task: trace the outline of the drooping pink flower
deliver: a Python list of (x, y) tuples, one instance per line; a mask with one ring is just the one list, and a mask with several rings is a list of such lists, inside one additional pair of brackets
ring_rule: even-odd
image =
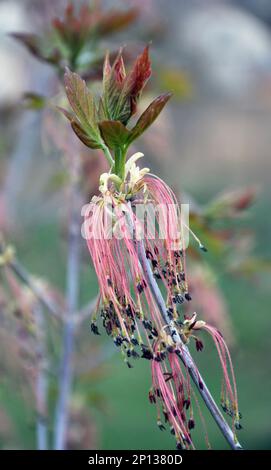
[(132, 367), (132, 359), (140, 357), (151, 360), (152, 378), (152, 386), (149, 396), (150, 401), (156, 404), (158, 417), (157, 422), (160, 429), (164, 429), (163, 419), (169, 425), (171, 433), (175, 435), (178, 448), (194, 448), (191, 432), (195, 425), (193, 411), (193, 404), (199, 405), (191, 387), (188, 371), (180, 360), (182, 343), (176, 343), (158, 307), (139, 260), (138, 247), (142, 243), (154, 277), (160, 285), (160, 289), (164, 296), (169, 320), (179, 334), (184, 344), (195, 339), (197, 351), (203, 350), (203, 341), (197, 336), (198, 330), (206, 330), (212, 337), (218, 352), (223, 374), (222, 393), (222, 407), (232, 418), (236, 428), (240, 428), (235, 378), (228, 349), (222, 337), (218, 331), (204, 322), (196, 320), (196, 314), (189, 318), (183, 315), (182, 304), (191, 300), (186, 272), (184, 230), (180, 208), (173, 192), (159, 177), (149, 174), (148, 169), (139, 170), (135, 162), (143, 154), (135, 154), (126, 164), (125, 182), (121, 183), (116, 175), (110, 173), (101, 175), (100, 195), (93, 198), (86, 215), (85, 224), (85, 235), (99, 282), (100, 292), (99, 307), (91, 325), (92, 331), (98, 333), (97, 319), (99, 311), (107, 334), (113, 337), (114, 342), (120, 349), (128, 367)]
[[(155, 403), (157, 408), (157, 421), (158, 425), (161, 430), (165, 429), (161, 419), (161, 414), (164, 418), (165, 426), (168, 422), (171, 433), (176, 437), (177, 448), (194, 448), (194, 444), (192, 438), (191, 433), (195, 426), (194, 414), (193, 409), (196, 404), (204, 429), (205, 425), (196, 396), (190, 384), (190, 377), (180, 358), (182, 357), (181, 351), (184, 346), (175, 344), (171, 351), (168, 353), (165, 361), (158, 363), (152, 360), (152, 386), (148, 396), (151, 403)], [(221, 405), (224, 411), (232, 418), (233, 428), (241, 429), (235, 377), (231, 358), (226, 344), (219, 331), (202, 321), (196, 321), (196, 313), (190, 319), (186, 318), (179, 330), (181, 336), (184, 343), (188, 342), (190, 338), (195, 340), (197, 351), (203, 350), (203, 341), (195, 334), (200, 330), (206, 331), (211, 335), (216, 347), (221, 365), (222, 373)], [(155, 349), (159, 349), (160, 341), (168, 341), (164, 332), (164, 337), (156, 340), (155, 345)], [(208, 439), (207, 433), (205, 433), (207, 445), (210, 446)]]

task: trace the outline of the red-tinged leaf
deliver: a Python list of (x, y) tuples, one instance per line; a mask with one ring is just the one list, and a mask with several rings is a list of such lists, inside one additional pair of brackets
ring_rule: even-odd
[(97, 125), (97, 115), (96, 108), (93, 96), (90, 91), (87, 87), (85, 82), (78, 74), (70, 72), (68, 69), (64, 77), (64, 82), (67, 96), (70, 104), (74, 112), (84, 131), (89, 137), (90, 139), (95, 141), (99, 141), (99, 133)]
[(108, 92), (108, 88), (111, 75), (111, 71), (112, 69), (110, 63), (109, 53), (107, 50), (105, 57), (103, 67), (103, 93), (105, 96)]
[(165, 94), (161, 95), (155, 99), (143, 113), (138, 120), (134, 128), (130, 131), (129, 142), (130, 143), (137, 138), (153, 123), (160, 113), (172, 95), (170, 92)]
[(64, 108), (57, 106), (57, 109), (71, 122), (75, 120), (76, 119), (74, 114), (70, 112)]
[(70, 121), (72, 129), (80, 140), (88, 147), (93, 149), (97, 149), (101, 148), (101, 139), (99, 135), (99, 139), (93, 138), (86, 132), (79, 122), (74, 114), (61, 107), (56, 106), (58, 107), (56, 108)]
[(39, 58), (44, 58), (41, 51), (41, 38), (38, 36), (34, 34), (24, 33), (11, 33), (11, 36), (20, 42), (35, 56)]
[(122, 98), (125, 100), (129, 95), (131, 103), (131, 115), (135, 113), (136, 109), (136, 103), (139, 97), (141, 92), (146, 84), (151, 75), (151, 64), (149, 56), (149, 46), (146, 46), (142, 54), (138, 56), (134, 65), (132, 69), (129, 73), (126, 79), (123, 91)]
[(122, 84), (126, 76), (126, 73), (122, 55), (122, 52), (121, 49), (112, 67), (112, 74), (115, 80), (119, 86)]
[(134, 8), (125, 12), (119, 11), (112, 11), (103, 15), (102, 16), (96, 27), (96, 32), (101, 36), (103, 36), (117, 32), (125, 28), (135, 21), (139, 14), (138, 9)]
[(97, 149), (101, 148), (101, 145), (95, 140), (94, 140), (85, 133), (84, 130), (77, 121), (71, 121), (71, 126), (73, 130), (79, 139), (88, 147), (93, 149)]
[[(120, 50), (111, 68), (110, 66), (108, 54), (106, 57), (104, 65), (103, 93), (103, 98), (105, 111), (108, 119), (113, 120), (119, 121), (123, 122), (122, 117), (123, 113), (127, 113), (127, 107), (124, 102), (122, 107), (119, 106), (120, 102), (120, 98), (122, 91), (122, 86), (126, 76), (125, 68), (122, 56), (122, 50)], [(130, 110), (130, 106), (128, 110), (128, 116)]]
[(94, 100), (93, 96), (90, 91), (87, 87), (86, 83), (78, 74), (70, 72), (68, 68), (64, 76), (64, 81), (67, 97), (74, 112), (81, 123), (87, 126), (92, 128), (96, 121), (96, 112)]
[(129, 137), (130, 131), (119, 121), (103, 121), (99, 123), (99, 128), (104, 141), (110, 149), (114, 149), (125, 145)]
[(53, 64), (59, 63), (60, 58), (60, 54), (58, 50), (54, 50), (49, 53), (45, 49), (43, 45), (40, 37), (34, 34), (26, 33), (11, 33), (11, 36), (17, 40), (25, 46), (31, 54), (40, 60), (46, 62)]

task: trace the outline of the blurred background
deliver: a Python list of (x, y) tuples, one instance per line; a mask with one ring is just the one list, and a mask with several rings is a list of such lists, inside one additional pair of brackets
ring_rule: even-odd
[[(127, 28), (101, 39), (94, 58), (87, 56), (88, 65), (82, 71), (94, 86), (99, 74), (99, 59), (107, 48), (113, 51), (125, 43), (128, 60), (147, 42), (152, 41), (153, 78), (143, 97), (143, 105), (159, 93), (172, 89), (175, 96), (155, 124), (136, 145), (136, 149), (144, 152), (148, 165), (171, 185), (183, 201), (192, 204), (192, 225), (210, 251), (203, 256), (192, 253), (188, 264), (194, 295), (190, 308), (219, 327), (230, 343), (237, 380), (243, 429), (238, 436), (246, 449), (271, 449), (270, 364), (271, 343), (270, 286), (270, 247), (271, 221), (269, 214), (271, 195), (271, 3), (267, 0), (197, 0), (98, 1), (106, 11), (113, 6), (120, 9), (137, 8), (138, 14)], [(83, 190), (87, 201), (97, 190), (99, 172), (105, 170), (99, 155), (73, 140), (69, 127), (54, 109), (61, 101), (62, 71), (44, 60), (10, 33), (32, 33), (42, 38), (46, 52), (50, 49), (52, 17), (62, 17), (67, 2), (60, 0), (1, 0), (0, 5), (0, 229), (7, 242), (15, 245), (17, 256), (30, 273), (34, 273), (50, 295), (61, 304), (64, 300), (67, 225), (69, 221), (69, 180), (67, 168), (74, 151), (81, 152), (84, 167)], [(131, 449), (174, 449), (173, 437), (155, 427), (156, 416), (147, 399), (150, 382), (149, 362), (138, 361), (133, 369), (127, 369), (104, 332), (98, 339), (90, 333), (87, 315), (76, 335), (74, 362), (75, 376), (70, 405), (71, 422), (68, 438), (69, 448)], [(33, 383), (42, 352), (34, 350), (39, 343), (33, 332), (33, 300), (27, 290), (2, 274), (0, 288), (0, 448), (36, 449), (36, 408), (33, 404)], [(207, 382), (218, 400), (220, 381), (218, 363), (213, 348), (206, 345), (204, 353), (195, 353)], [(83, 305), (97, 294), (97, 285), (88, 254), (83, 248), (79, 302)], [(46, 327), (47, 337), (46, 344), (52, 365), (60, 355), (61, 325), (50, 319)], [(57, 366), (49, 368), (47, 418), (50, 436), (53, 424), (49, 416), (55, 406)], [(213, 448), (228, 448), (215, 426), (204, 411), (210, 442)], [(200, 424), (194, 434), (197, 447), (204, 448), (204, 437)], [(76, 8), (89, 2), (73, 1)]]

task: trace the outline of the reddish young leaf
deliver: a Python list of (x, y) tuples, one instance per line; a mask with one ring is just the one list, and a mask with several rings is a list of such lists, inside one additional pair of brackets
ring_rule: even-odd
[(104, 106), (108, 117), (113, 120), (118, 120), (124, 122), (122, 118), (124, 114), (129, 117), (130, 113), (130, 106), (128, 110), (125, 102), (121, 105), (123, 106), (119, 106), (120, 98), (122, 91), (123, 84), (126, 77), (126, 73), (121, 51), (121, 49), (111, 68), (108, 55), (106, 56), (104, 66), (103, 93)]
[(126, 144), (130, 133), (128, 129), (119, 121), (112, 121), (106, 120), (108, 121), (103, 121), (99, 123), (99, 128), (104, 141), (110, 149), (114, 149), (118, 147), (121, 147)]
[(20, 42), (35, 56), (41, 58), (43, 58), (41, 54), (41, 49), (40, 44), (41, 40), (38, 36), (34, 34), (24, 33), (11, 33), (11, 36), (16, 39)]
[(141, 92), (146, 84), (151, 75), (151, 64), (149, 56), (149, 46), (146, 46), (144, 50), (141, 55), (139, 55), (132, 69), (128, 75), (124, 86), (122, 98), (124, 101), (126, 97), (129, 96), (131, 103), (131, 115), (135, 114), (136, 108), (136, 104)]
[(101, 144), (98, 140), (94, 139), (86, 133), (84, 129), (79, 122), (74, 114), (61, 107), (57, 107), (58, 110), (64, 114), (66, 118), (70, 121), (72, 129), (80, 140), (88, 147), (94, 149), (96, 149), (101, 148)]
[(69, 111), (64, 108), (57, 106), (57, 109), (71, 122), (75, 120), (76, 118), (74, 114), (69, 112)]
[(126, 73), (122, 55), (122, 52), (121, 49), (113, 65), (112, 69), (112, 73), (117, 83), (120, 85), (123, 83), (126, 76)]
[(77, 118), (80, 123), (83, 130), (89, 137), (92, 140), (99, 142), (99, 133), (96, 121), (97, 121), (97, 116), (96, 107), (93, 96), (90, 91), (87, 87), (85, 81), (80, 78), (80, 76), (67, 70), (64, 77), (64, 82), (67, 96), (70, 104)]
[(60, 54), (58, 50), (54, 50), (50, 53), (43, 48), (42, 39), (38, 36), (34, 34), (26, 33), (11, 33), (10, 35), (17, 40), (26, 47), (31, 54), (41, 61), (46, 62), (53, 64), (57, 64), (60, 59)]
[(102, 15), (102, 16), (96, 27), (96, 32), (101, 36), (105, 36), (105, 35), (117, 32), (125, 28), (135, 21), (139, 13), (138, 9), (134, 8), (125, 12), (121, 11), (112, 11), (108, 13)]
[(143, 113), (138, 120), (136, 124), (130, 133), (129, 139), (129, 143), (130, 143), (137, 138), (153, 123), (160, 113), (172, 95), (170, 92), (165, 94), (161, 95), (155, 99)]
[(95, 140), (94, 140), (85, 133), (83, 129), (77, 121), (71, 121), (71, 126), (73, 130), (79, 139), (88, 147), (93, 149), (97, 149), (101, 148), (101, 144)]

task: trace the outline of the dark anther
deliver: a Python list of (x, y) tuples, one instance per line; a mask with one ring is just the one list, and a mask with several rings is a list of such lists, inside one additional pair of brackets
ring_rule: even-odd
[(188, 410), (190, 406), (190, 400), (189, 399), (185, 399), (183, 402), (183, 405), (186, 410)]
[(173, 425), (170, 429), (170, 433), (173, 435), (175, 435), (175, 431)]
[(156, 329), (154, 327), (151, 331), (152, 336), (157, 337), (158, 337), (158, 333)]
[(96, 335), (100, 335), (99, 331), (98, 330), (97, 326), (95, 322), (92, 322), (91, 325), (91, 329), (92, 333), (94, 333)]
[(179, 441), (177, 441), (176, 445), (176, 449), (179, 450), (184, 450), (184, 448), (183, 444)]
[(165, 423), (169, 422), (168, 421), (168, 414), (164, 409), (163, 412)]
[(149, 333), (148, 338), (151, 340), (153, 340), (153, 336), (150, 334)]
[(141, 283), (138, 283), (137, 286), (138, 293), (141, 294), (143, 292), (143, 288)]
[(199, 380), (199, 381), (198, 385), (199, 383), (199, 387), (202, 391), (204, 388), (203, 382)]
[(165, 378), (165, 382), (167, 382), (172, 379), (173, 379), (173, 377), (172, 373), (164, 373)]
[(146, 287), (147, 284), (146, 283), (144, 279), (142, 281), (137, 284), (137, 289), (139, 293), (140, 295)]
[(234, 425), (235, 425), (236, 430), (241, 430), (242, 428), (242, 426), (239, 421), (235, 421)]
[(168, 308), (167, 313), (169, 320), (172, 320), (173, 318), (173, 314), (171, 310), (173, 309), (169, 309)]
[(200, 243), (199, 247), (201, 251), (206, 252), (209, 250), (203, 245), (201, 244)]
[(226, 413), (228, 412), (228, 408), (225, 403), (221, 403), (222, 410)]
[(133, 368), (133, 366), (127, 361), (126, 361), (128, 368)]
[(160, 353), (158, 353), (154, 356), (154, 360), (157, 362), (161, 362), (162, 361)]
[(156, 268), (153, 273), (156, 279), (161, 279), (161, 276), (158, 270)]
[(156, 403), (156, 398), (152, 390), (150, 390), (149, 393), (148, 398), (149, 396), (149, 400), (151, 404)]
[(153, 355), (151, 351), (146, 346), (142, 345), (141, 347), (142, 355), (141, 357), (149, 360), (153, 359)]
[(167, 347), (167, 351), (170, 353), (174, 353), (174, 347), (172, 345), (168, 345)]
[(187, 292), (184, 294), (186, 300), (189, 301), (193, 300), (192, 299), (191, 295)]
[(160, 357), (162, 361), (166, 359), (166, 353), (162, 351), (161, 353), (160, 351)]
[(130, 304), (128, 304), (125, 308), (125, 309), (127, 316), (132, 317), (133, 317), (133, 314), (132, 309)]
[(127, 357), (131, 357), (131, 355), (132, 353), (130, 349), (129, 349), (126, 351)]
[(129, 343), (129, 341), (126, 337), (122, 337), (122, 341), (126, 343)]
[(175, 329), (172, 329), (170, 335), (171, 333), (171, 337), (174, 337), (177, 333)]
[(163, 425), (161, 421), (157, 421), (157, 425), (161, 431), (167, 430), (166, 429), (164, 425)]
[(158, 250), (157, 246), (154, 246), (154, 252), (157, 256), (159, 254), (159, 250)]
[(138, 345), (139, 344), (137, 338), (133, 337), (131, 339), (131, 343), (134, 345)]
[(161, 398), (159, 397), (161, 397), (161, 393), (160, 388), (159, 390), (157, 387), (156, 392), (157, 397)]
[(204, 347), (203, 342), (197, 338), (195, 341), (196, 343), (196, 350), (198, 351), (202, 351)]
[(150, 331), (152, 331), (153, 327), (152, 322), (149, 320), (142, 320), (142, 325), (143, 323), (144, 328)]
[(156, 259), (152, 259), (151, 261), (153, 269), (154, 267), (155, 269), (158, 265), (158, 261)]
[(148, 259), (152, 259), (153, 257), (153, 256), (150, 250), (146, 250), (145, 254), (146, 252), (146, 258)]
[(110, 278), (107, 278), (107, 283), (109, 287), (112, 287), (112, 282)]
[(183, 272), (181, 272), (177, 274), (177, 278), (179, 282), (181, 281), (185, 281), (185, 273)]
[(121, 336), (117, 336), (114, 338), (114, 342), (116, 346), (121, 346), (123, 342), (123, 338)]
[(190, 418), (188, 421), (188, 429), (190, 430), (194, 429), (195, 425), (194, 419)]

